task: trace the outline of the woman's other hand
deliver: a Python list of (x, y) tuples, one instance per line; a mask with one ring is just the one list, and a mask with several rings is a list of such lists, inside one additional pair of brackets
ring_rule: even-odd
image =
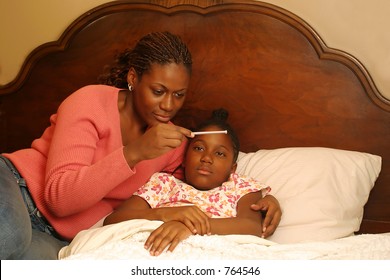
[(251, 209), (255, 211), (262, 211), (266, 212), (266, 215), (263, 221), (263, 233), (262, 238), (266, 238), (272, 235), (275, 231), (280, 222), (282, 214), (282, 209), (281, 211), (280, 205), (278, 201), (274, 196), (270, 195), (266, 195), (265, 197), (257, 201), (257, 203), (251, 205)]

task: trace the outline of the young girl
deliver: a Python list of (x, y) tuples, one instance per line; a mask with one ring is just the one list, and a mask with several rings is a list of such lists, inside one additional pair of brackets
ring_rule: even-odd
[(153, 220), (161, 220), (165, 223), (152, 232), (145, 244), (145, 248), (149, 250), (152, 255), (159, 255), (167, 246), (169, 251), (173, 251), (179, 242), (185, 239), (192, 234), (250, 234), (264, 237), (262, 226), (262, 216), (260, 212), (251, 210), (250, 206), (256, 202), (269, 192), (269, 188), (252, 179), (243, 177), (235, 173), (237, 165), (236, 161), (239, 153), (239, 141), (231, 127), (226, 122), (228, 113), (222, 109), (213, 112), (213, 118), (201, 125), (198, 130), (211, 132), (216, 131), (226, 131), (226, 133), (214, 133), (195, 136), (190, 142), (188, 146), (184, 163), (185, 183), (166, 173), (157, 173), (153, 175), (148, 183), (105, 219), (105, 224), (117, 223), (125, 220), (141, 218)]

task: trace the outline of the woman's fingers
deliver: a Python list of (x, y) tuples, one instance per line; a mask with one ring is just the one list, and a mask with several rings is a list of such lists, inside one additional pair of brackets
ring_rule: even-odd
[(160, 123), (147, 129), (144, 134), (140, 137), (129, 142), (124, 150), (125, 152), (125, 157), (128, 158), (130, 163), (136, 163), (142, 160), (152, 159), (162, 155), (171, 150), (178, 147), (185, 141), (187, 141), (187, 137), (191, 137), (191, 131), (185, 128), (176, 126), (171, 124)]
[(262, 237), (264, 238), (268, 237), (274, 233), (281, 220), (282, 212), (280, 205), (278, 201), (275, 197), (271, 195), (267, 195), (258, 201), (254, 204), (251, 205), (251, 209), (255, 211), (265, 211), (266, 215), (263, 221), (263, 232)]
[(274, 211), (271, 216), (270, 214), (268, 217), (268, 211), (264, 220), (265, 221), (263, 225), (263, 237), (266, 238), (270, 236), (274, 233), (280, 222), (282, 213), (281, 211)]

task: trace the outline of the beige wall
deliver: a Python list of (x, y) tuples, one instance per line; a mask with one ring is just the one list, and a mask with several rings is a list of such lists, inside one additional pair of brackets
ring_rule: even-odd
[[(342, 0), (265, 0), (265, 1), (282, 7), (298, 15), (310, 24), (319, 34), (329, 47), (341, 49), (353, 55), (363, 63), (372, 76), (378, 88), (384, 96), (390, 99), (390, 33), (388, 29), (390, 25), (390, 18), (387, 14), (390, 10), (390, 0)], [(0, 0), (0, 84), (6, 84), (14, 79), (28, 53), (36, 47), (43, 43), (56, 40), (70, 23), (83, 13), (96, 6), (109, 1), (105, 0), (22, 0)]]

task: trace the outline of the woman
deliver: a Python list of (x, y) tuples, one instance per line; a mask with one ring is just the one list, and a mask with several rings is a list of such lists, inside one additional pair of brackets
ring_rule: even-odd
[[(161, 171), (171, 172), (181, 164), (187, 139), (192, 132), (185, 128), (174, 126), (170, 121), (181, 108), (185, 99), (191, 75), (192, 63), (191, 55), (186, 45), (176, 36), (167, 32), (149, 34), (140, 39), (133, 49), (124, 51), (117, 59), (114, 65), (102, 79), (104, 85), (91, 85), (80, 89), (67, 97), (50, 119), (51, 123), (40, 138), (32, 142), (32, 147), (0, 156), (0, 241), (0, 259), (56, 259), (58, 251), (80, 231), (91, 227), (110, 213), (148, 180), (153, 173)], [(280, 209), (276, 200), (261, 200), (255, 208), (269, 207), (269, 214), (275, 227), (280, 219)]]

